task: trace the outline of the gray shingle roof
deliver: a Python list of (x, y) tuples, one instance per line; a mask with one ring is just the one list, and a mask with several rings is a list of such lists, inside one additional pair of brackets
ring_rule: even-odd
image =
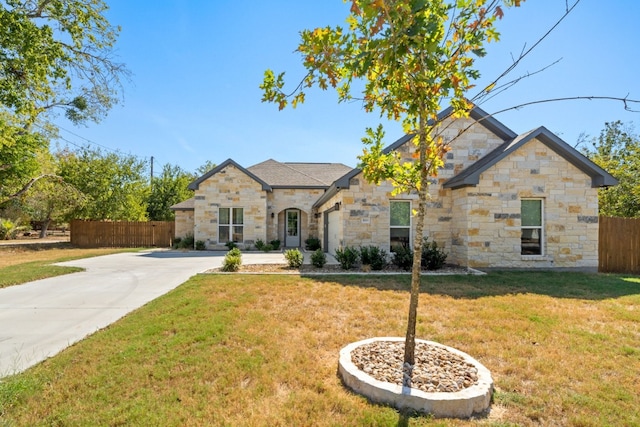
[(270, 159), (249, 167), (246, 169), (274, 188), (283, 187), (287, 188), (296, 187), (318, 187), (322, 188), (329, 187), (334, 181), (352, 170), (352, 168), (340, 163), (283, 163)]
[(195, 198), (193, 197), (191, 198), (186, 200), (178, 203), (170, 207), (171, 210), (194, 210), (195, 202)]

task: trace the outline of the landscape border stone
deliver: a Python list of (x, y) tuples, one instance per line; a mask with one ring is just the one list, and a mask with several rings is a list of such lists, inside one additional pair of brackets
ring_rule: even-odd
[(493, 390), (493, 380), (488, 369), (475, 359), (463, 352), (451, 347), (436, 342), (416, 339), (416, 341), (443, 348), (461, 357), (467, 362), (475, 366), (478, 372), (478, 380), (476, 384), (456, 392), (428, 392), (395, 384), (379, 381), (362, 371), (352, 362), (351, 353), (357, 347), (378, 341), (404, 342), (405, 338), (393, 337), (376, 337), (349, 344), (341, 349), (339, 359), (339, 374), (344, 384), (353, 391), (366, 397), (373, 402), (387, 404), (398, 409), (410, 409), (418, 412), (431, 414), (438, 418), (468, 418), (475, 414), (483, 413), (490, 407)]

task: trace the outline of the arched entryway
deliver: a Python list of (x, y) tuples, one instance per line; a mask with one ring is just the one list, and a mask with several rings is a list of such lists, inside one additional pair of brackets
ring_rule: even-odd
[(284, 247), (301, 247), (301, 211), (298, 209), (285, 209), (285, 236)]

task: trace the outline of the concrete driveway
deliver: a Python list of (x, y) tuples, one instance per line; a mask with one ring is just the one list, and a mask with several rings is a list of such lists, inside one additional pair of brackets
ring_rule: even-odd
[[(98, 330), (107, 326), (132, 311), (175, 288), (193, 275), (221, 265), (225, 252), (146, 251), (134, 253), (123, 253), (65, 262), (58, 265), (82, 267), (87, 271), (32, 282), (21, 285), (0, 289), (0, 377), (20, 372), (56, 354), (65, 348)], [(243, 254), (243, 263), (285, 263), (283, 253)]]

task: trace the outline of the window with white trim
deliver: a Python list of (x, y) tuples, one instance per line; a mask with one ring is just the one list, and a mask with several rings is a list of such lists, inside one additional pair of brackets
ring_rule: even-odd
[(397, 246), (410, 247), (411, 223), (411, 201), (390, 201), (390, 250)]
[(521, 199), (521, 255), (543, 255), (544, 239), (543, 214), (543, 199)]
[(219, 217), (218, 224), (219, 228), (218, 233), (218, 243), (226, 243), (231, 241), (242, 243), (244, 239), (243, 236), (243, 208), (219, 208)]

